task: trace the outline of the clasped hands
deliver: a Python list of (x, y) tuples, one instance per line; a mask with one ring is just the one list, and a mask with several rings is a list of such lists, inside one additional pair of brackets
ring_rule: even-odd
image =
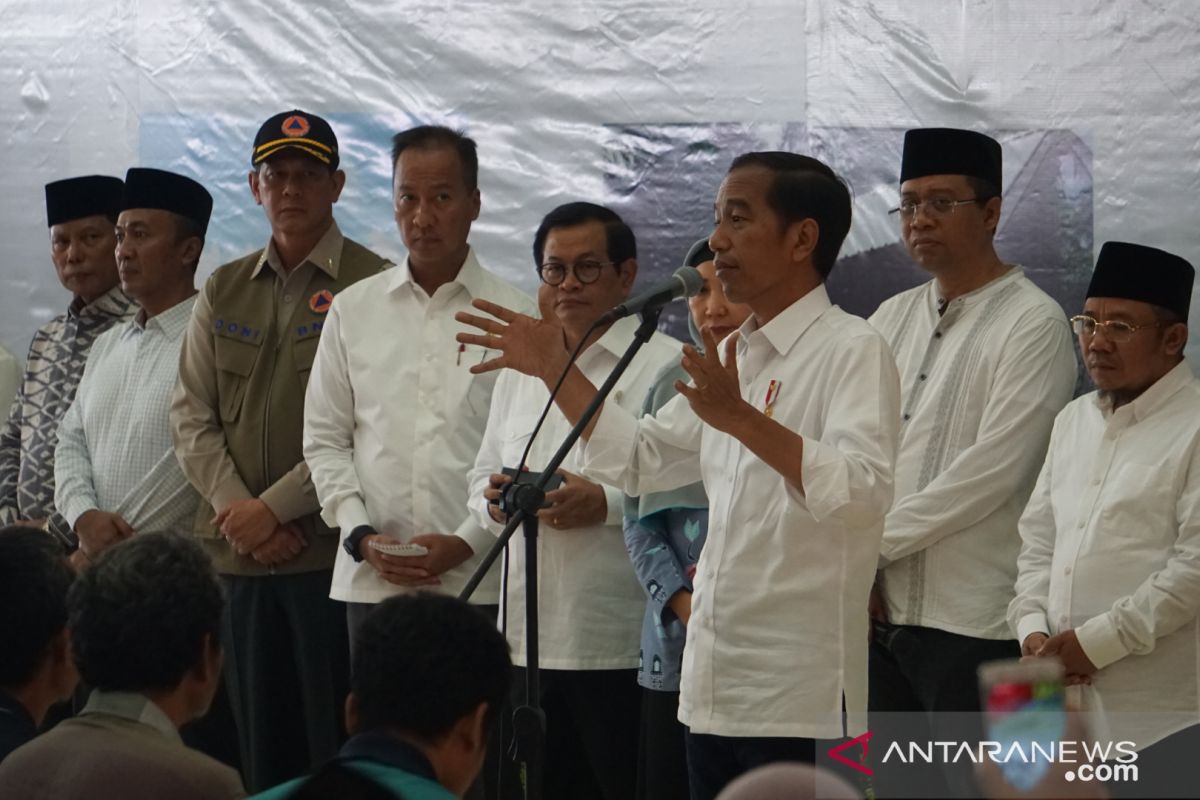
[(1085, 653), (1073, 628), (1051, 636), (1045, 633), (1037, 632), (1028, 635), (1022, 643), (1022, 660), (1037, 658), (1056, 657), (1062, 662), (1065, 672), (1064, 685), (1089, 685), (1097, 668)]

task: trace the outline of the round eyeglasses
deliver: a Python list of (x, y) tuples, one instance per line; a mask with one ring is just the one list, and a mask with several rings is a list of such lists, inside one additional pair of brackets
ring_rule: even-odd
[(563, 283), (566, 278), (568, 270), (572, 272), (579, 283), (587, 285), (596, 281), (605, 267), (613, 266), (613, 263), (591, 259), (583, 259), (571, 265), (555, 261), (549, 261), (538, 267), (538, 276), (546, 285), (557, 286)]

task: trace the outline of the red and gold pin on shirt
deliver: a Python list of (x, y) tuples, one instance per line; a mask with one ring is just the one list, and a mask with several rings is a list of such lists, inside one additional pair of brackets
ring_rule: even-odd
[(764, 413), (769, 418), (773, 417), (774, 406), (778, 397), (780, 386), (780, 381), (773, 379), (769, 383), (764, 402)]
[(315, 313), (327, 313), (333, 300), (333, 295), (330, 290), (326, 289), (315, 293), (310, 297), (309, 304), (310, 309)]

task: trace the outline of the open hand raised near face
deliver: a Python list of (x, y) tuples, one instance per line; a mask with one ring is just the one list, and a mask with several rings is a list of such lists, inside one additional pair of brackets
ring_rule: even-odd
[(487, 317), (460, 311), (454, 316), (457, 321), (478, 329), (481, 333), (458, 333), (456, 339), (459, 343), (474, 345), (498, 352), (498, 356), (471, 367), (471, 372), (478, 374), (508, 367), (529, 376), (552, 380), (562, 371), (567, 359), (561, 325), (552, 314), (544, 319), (536, 319), (482, 299), (474, 299), (471, 305), (491, 316)]
[(718, 354), (718, 345), (709, 331), (703, 331), (704, 353), (699, 352), (693, 345), (684, 345), (681, 365), (692, 379), (691, 385), (676, 380), (675, 389), (686, 398), (695, 414), (703, 421), (715, 429), (728, 433), (749, 414), (757, 413), (755, 409), (742, 399), (736, 359), (736, 347), (739, 335), (736, 331), (724, 340), (724, 364)]

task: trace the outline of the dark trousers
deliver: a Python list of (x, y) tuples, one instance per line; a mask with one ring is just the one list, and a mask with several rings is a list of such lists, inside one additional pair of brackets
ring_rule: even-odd
[(636, 800), (689, 800), (688, 773), (685, 742), (686, 728), (677, 719), (679, 698), (679, 692), (657, 691), (642, 687), (641, 722), (637, 769)]
[[(635, 670), (540, 670), (540, 701), (546, 717), (546, 746), (542, 797), (566, 800), (630, 800), (635, 794), (640, 695)], [(514, 763), (505, 758), (504, 800), (515, 800), (522, 796), (511, 792), (519, 784)], [(525, 669), (516, 668), (512, 698), (513, 706), (525, 704)], [(512, 726), (509, 722), (505, 727), (510, 733)]]
[[(875, 736), (871, 743), (871, 752), (883, 754), (892, 741), (898, 741), (906, 751), (910, 741), (978, 741), (982, 738), (981, 703), (976, 672), (979, 665), (988, 661), (1018, 657), (1021, 651), (1016, 640), (990, 640), (960, 635), (932, 628), (875, 623), (869, 663), (869, 692), (870, 726)], [(878, 797), (978, 797), (970, 760), (948, 765), (884, 764), (875, 760), (874, 784)]]
[(730, 737), (707, 734), (699, 734), (688, 731), (686, 735), (687, 760), (691, 800), (712, 800), (731, 782), (742, 774), (758, 767), (777, 762), (800, 762), (812, 764), (816, 762), (816, 741), (808, 738), (774, 737)]
[(248, 791), (256, 792), (303, 774), (336, 754), (344, 738), (344, 704), (348, 689), (348, 651), (344, 605), (328, 597), (332, 571), (258, 577), (223, 576), (229, 599), (222, 627), (226, 652), (224, 676), (240, 738), (243, 772)]

